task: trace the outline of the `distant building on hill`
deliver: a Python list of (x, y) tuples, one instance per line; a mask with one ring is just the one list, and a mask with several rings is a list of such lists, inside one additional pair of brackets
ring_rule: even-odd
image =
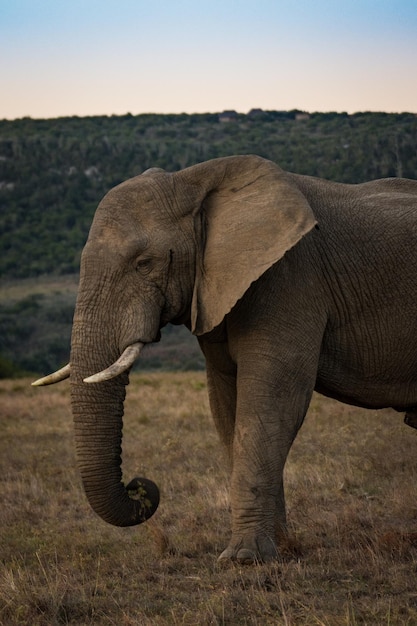
[(248, 112), (247, 117), (254, 120), (264, 118), (266, 115), (262, 108), (253, 108)]
[(298, 112), (300, 113), (296, 113), (295, 118), (296, 121), (306, 120), (310, 119), (310, 114), (308, 113), (302, 112)]
[(236, 111), (232, 110), (227, 110), (229, 111), (223, 111), (223, 112), (219, 114), (218, 118), (219, 122), (224, 123), (235, 121), (238, 119), (238, 114)]

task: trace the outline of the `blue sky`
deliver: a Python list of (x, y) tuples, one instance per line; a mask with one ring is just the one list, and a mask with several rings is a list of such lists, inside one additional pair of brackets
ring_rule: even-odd
[(253, 108), (284, 110), (296, 108), (308, 111), (355, 111), (417, 112), (417, 0), (185, 0), (0, 0), (0, 119), (30, 116), (34, 118), (154, 112), (169, 113), (215, 112), (230, 109), (246, 112)]

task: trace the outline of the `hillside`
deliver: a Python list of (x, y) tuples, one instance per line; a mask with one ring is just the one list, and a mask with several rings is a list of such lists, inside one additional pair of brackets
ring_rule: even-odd
[[(417, 178), (417, 116), (413, 114), (358, 113), (354, 115), (253, 110), (247, 115), (233, 113), (194, 115), (148, 115), (77, 118), (0, 120), (0, 375), (11, 375), (19, 370), (44, 372), (59, 366), (68, 359), (70, 331), (80, 256), (97, 203), (110, 187), (153, 166), (173, 171), (207, 159), (241, 153), (254, 153), (272, 159), (285, 169), (344, 182), (357, 182), (385, 176), (401, 176)], [(165, 339), (155, 350), (147, 367), (203, 367), (197, 346), (186, 331), (169, 329)]]
[[(78, 281), (78, 275), (56, 277), (44, 277), (36, 279), (23, 279), (0, 288), (0, 378), (14, 377), (25, 373), (44, 374), (55, 370), (69, 360), (72, 320)], [(146, 348), (138, 364), (135, 369), (142, 371), (159, 370), (200, 370), (204, 368), (204, 360), (196, 340), (185, 327), (169, 326), (162, 330), (162, 338), (160, 342)]]
[(157, 166), (172, 171), (207, 159), (239, 153), (253, 153), (272, 159), (285, 169), (345, 182), (356, 182), (386, 176), (402, 176), (417, 178), (417, 117), (412, 114), (311, 114), (254, 111), (247, 115), (149, 115), (33, 120), (29, 118), (13, 121), (0, 121), (0, 274), (3, 279), (14, 279), (53, 273), (59, 275), (78, 272), (80, 251), (85, 241), (94, 211), (99, 200), (110, 187), (152, 166)]

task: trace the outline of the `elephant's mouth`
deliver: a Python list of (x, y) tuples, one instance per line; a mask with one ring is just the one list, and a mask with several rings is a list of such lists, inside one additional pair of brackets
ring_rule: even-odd
[(137, 341), (130, 344), (126, 347), (120, 357), (112, 364), (103, 370), (83, 379), (83, 383), (97, 383), (112, 379), (129, 370), (133, 365), (140, 355), (144, 346), (150, 343), (156, 343), (160, 341), (161, 337), (161, 333), (159, 329), (155, 337), (151, 342), (141, 341)]
[(111, 365), (107, 368), (84, 379), (83, 382), (88, 383), (97, 383), (112, 379), (118, 376), (124, 372), (130, 369), (139, 356), (145, 344), (141, 342), (137, 342), (130, 345), (125, 349), (120, 357)]
[[(131, 368), (136, 360), (138, 359), (143, 348), (147, 343), (138, 341), (127, 346), (119, 358), (113, 364), (101, 371), (89, 376), (82, 381), (85, 383), (98, 383), (109, 380), (118, 376)], [(69, 378), (71, 370), (71, 366), (68, 362), (64, 367), (49, 375), (32, 382), (32, 386), (43, 386), (59, 382)], [(157, 335), (151, 343), (159, 342), (161, 338), (161, 334), (159, 330)]]

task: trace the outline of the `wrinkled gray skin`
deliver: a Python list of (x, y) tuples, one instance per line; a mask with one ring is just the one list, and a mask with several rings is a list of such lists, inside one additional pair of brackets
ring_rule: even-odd
[(350, 404), (371, 408), (392, 407), (408, 413), (411, 425), (416, 421), (417, 393), (417, 181), (389, 179), (351, 186), (284, 172), (272, 162), (251, 155), (215, 159), (172, 174), (154, 168), (112, 189), (99, 204), (82, 257), (80, 285), (73, 326), (71, 358), (71, 390), (78, 461), (87, 498), (95, 511), (108, 523), (123, 526), (139, 523), (156, 510), (158, 495), (151, 482), (142, 489), (148, 499), (133, 499), (121, 481), (120, 457), (123, 405), (128, 373), (103, 383), (87, 384), (83, 379), (111, 365), (131, 343), (158, 341), (160, 328), (168, 323), (186, 324), (197, 337), (206, 359), (210, 402), (215, 425), (231, 465), (232, 539), (220, 558), (249, 562), (277, 557), (278, 534), (285, 533), (286, 522), (282, 475), (289, 449), (303, 421), (314, 389)]

